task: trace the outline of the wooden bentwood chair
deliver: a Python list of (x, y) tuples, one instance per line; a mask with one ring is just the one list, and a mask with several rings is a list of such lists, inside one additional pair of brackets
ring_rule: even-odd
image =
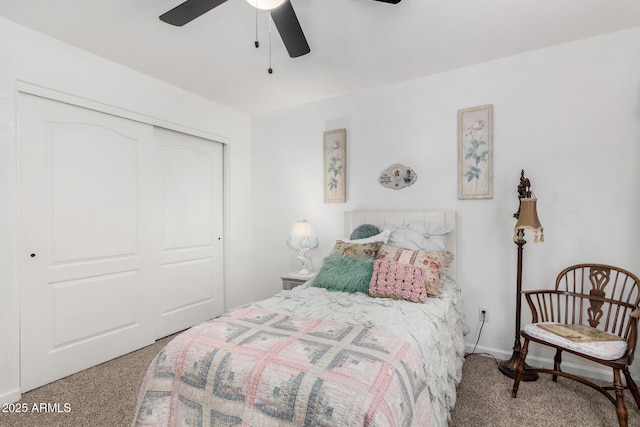
[[(525, 370), (552, 374), (554, 382), (560, 376), (586, 384), (604, 395), (615, 405), (620, 427), (627, 427), (628, 413), (624, 403), (623, 392), (625, 388), (629, 389), (640, 410), (640, 394), (628, 368), (633, 361), (637, 338), (637, 325), (640, 314), (640, 285), (638, 277), (621, 268), (600, 264), (578, 264), (565, 269), (557, 276), (555, 290), (522, 291), (532, 312), (532, 324), (526, 326), (521, 333), (524, 339), (511, 396), (516, 397), (525, 366), (529, 343), (533, 341), (556, 349), (553, 369), (535, 368), (527, 366)], [(609, 367), (613, 369), (613, 386), (602, 387), (584, 378), (560, 371), (563, 351)], [(626, 380), (626, 386), (621, 382), (621, 370)], [(561, 326), (548, 326), (554, 323)], [(614, 390), (613, 396), (609, 391)]]

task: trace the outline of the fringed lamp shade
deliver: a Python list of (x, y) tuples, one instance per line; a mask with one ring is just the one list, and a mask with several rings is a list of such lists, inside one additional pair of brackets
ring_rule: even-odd
[(520, 211), (518, 220), (515, 226), (515, 233), (514, 240), (517, 239), (518, 230), (530, 230), (534, 232), (534, 243), (544, 242), (544, 230), (538, 218), (536, 204), (537, 206), (537, 199), (533, 198), (520, 198)]
[(295, 223), (286, 242), (288, 247), (299, 252), (297, 258), (302, 264), (298, 274), (309, 274), (310, 272), (307, 266), (309, 262), (307, 252), (311, 249), (318, 247), (318, 241), (315, 235), (311, 224), (304, 220), (300, 220)]
[(310, 249), (316, 248), (318, 245), (318, 241), (311, 225), (307, 220), (300, 220), (295, 223), (288, 238), (287, 243), (288, 247), (295, 250)]

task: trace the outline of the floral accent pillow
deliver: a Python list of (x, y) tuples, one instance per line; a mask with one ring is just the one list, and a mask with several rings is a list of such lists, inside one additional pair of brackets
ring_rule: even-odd
[(364, 259), (375, 259), (379, 249), (383, 244), (382, 242), (358, 243), (349, 243), (339, 240), (335, 244), (333, 249), (329, 256), (335, 256), (352, 257)]
[(427, 299), (426, 285), (426, 269), (407, 264), (401, 264), (395, 261), (387, 259), (376, 259), (371, 280), (369, 284), (369, 295), (377, 297), (387, 297), (407, 300), (414, 302), (423, 302)]
[(403, 265), (410, 265), (424, 270), (424, 284), (428, 296), (441, 296), (441, 285), (444, 283), (449, 266), (453, 260), (453, 254), (446, 251), (433, 251), (411, 250), (389, 245), (382, 245), (378, 251), (377, 260), (384, 260), (389, 261)]

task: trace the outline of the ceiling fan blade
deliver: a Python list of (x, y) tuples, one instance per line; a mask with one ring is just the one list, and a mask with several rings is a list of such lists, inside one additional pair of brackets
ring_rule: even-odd
[(402, 0), (373, 0), (375, 1), (388, 3), (395, 4), (399, 3)]
[(216, 7), (227, 1), (228, 0), (187, 0), (159, 17), (161, 20), (172, 25), (178, 26), (182, 26), (186, 24)]
[(271, 10), (271, 16), (289, 54), (293, 58), (305, 55), (310, 52), (310, 48), (305, 37), (295, 12), (289, 0), (287, 0), (280, 6)]

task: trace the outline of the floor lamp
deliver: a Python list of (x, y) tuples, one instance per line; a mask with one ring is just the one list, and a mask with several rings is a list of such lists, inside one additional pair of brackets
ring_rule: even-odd
[[(512, 355), (510, 359), (499, 363), (499, 370), (505, 375), (511, 378), (515, 378), (515, 371), (520, 359), (521, 347), (521, 339), (520, 335), (521, 325), (521, 301), (523, 246), (527, 243), (524, 239), (526, 229), (530, 230), (534, 232), (534, 243), (544, 242), (544, 237), (543, 228), (539, 221), (536, 208), (537, 199), (531, 196), (530, 185), (530, 181), (524, 176), (524, 170), (522, 170), (520, 180), (518, 187), (519, 207), (514, 217), (518, 220), (514, 229), (514, 242), (517, 246), (516, 315), (515, 340)], [(538, 377), (538, 373), (524, 370), (522, 377), (522, 381), (535, 381)], [(525, 363), (525, 370), (528, 366)]]

